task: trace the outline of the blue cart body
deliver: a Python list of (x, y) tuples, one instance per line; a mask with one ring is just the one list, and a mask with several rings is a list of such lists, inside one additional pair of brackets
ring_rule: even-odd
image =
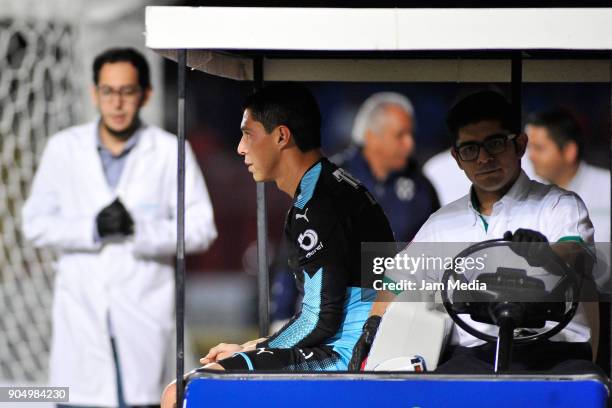
[(605, 407), (608, 396), (608, 385), (601, 377), (585, 375), (568, 376), (516, 375), (482, 376), (457, 376), (405, 373), (384, 373), (352, 374), (344, 373), (322, 374), (218, 374), (200, 373), (189, 381), (186, 391), (185, 408), (220, 406), (227, 407), (304, 408), (316, 407), (345, 408), (385, 406), (418, 407), (558, 407)]

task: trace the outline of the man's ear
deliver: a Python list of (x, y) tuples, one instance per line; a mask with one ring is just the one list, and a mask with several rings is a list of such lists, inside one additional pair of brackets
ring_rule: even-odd
[(453, 148), (451, 148), (451, 154), (452, 156), (455, 160), (458, 166), (462, 171), (463, 169), (462, 164), (460, 158), (459, 158), (457, 153), (455, 149)]
[(95, 105), (93, 106), (98, 106), (98, 100), (97, 89), (96, 85), (92, 85), (90, 89), (90, 95), (92, 102)]
[(561, 151), (563, 158), (566, 163), (575, 163), (578, 159), (578, 147), (576, 143), (574, 142), (567, 142)]
[(275, 141), (280, 150), (290, 146), (293, 141), (291, 132), (289, 128), (283, 125), (279, 125), (276, 129)]
[(140, 107), (145, 107), (148, 102), (149, 101), (152, 94), (152, 89), (150, 86), (143, 91), (143, 93)]
[(527, 135), (522, 132), (516, 137), (515, 142), (515, 148), (518, 158), (522, 158), (525, 153), (527, 147), (528, 139)]

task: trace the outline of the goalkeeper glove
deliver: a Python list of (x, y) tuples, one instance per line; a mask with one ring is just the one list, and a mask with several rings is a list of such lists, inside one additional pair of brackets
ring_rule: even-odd
[(348, 368), (349, 371), (359, 371), (362, 363), (368, 355), (377, 331), (381, 320), (380, 316), (373, 315), (367, 319), (363, 327), (361, 335), (353, 349), (352, 357), (349, 363)]

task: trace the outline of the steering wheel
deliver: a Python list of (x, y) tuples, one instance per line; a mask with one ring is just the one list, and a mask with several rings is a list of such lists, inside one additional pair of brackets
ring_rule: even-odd
[(516, 327), (525, 328), (543, 328), (546, 321), (557, 321), (556, 325), (545, 331), (513, 337), (513, 344), (522, 345), (547, 339), (560, 332), (574, 317), (579, 303), (577, 299), (581, 288), (581, 281), (576, 272), (565, 263), (560, 257), (553, 253), (546, 269), (550, 273), (561, 277), (554, 288), (548, 292), (544, 287), (544, 281), (527, 275), (525, 270), (499, 267), (496, 273), (482, 274), (477, 279), (487, 283), (487, 290), (466, 290), (454, 292), (452, 301), (449, 295), (449, 280), (453, 279), (462, 283), (468, 283), (464, 273), (456, 273), (457, 258), (466, 258), (479, 251), (496, 247), (510, 247), (510, 242), (503, 239), (493, 239), (474, 244), (459, 253), (453, 260), (452, 267), (445, 271), (442, 278), (443, 288), (441, 295), (445, 309), (456, 324), (473, 336), (488, 342), (496, 342), (498, 338), (474, 328), (461, 318), (460, 314), (469, 314), (473, 320), (496, 325), (499, 318), (506, 317), (510, 314), (517, 320)]

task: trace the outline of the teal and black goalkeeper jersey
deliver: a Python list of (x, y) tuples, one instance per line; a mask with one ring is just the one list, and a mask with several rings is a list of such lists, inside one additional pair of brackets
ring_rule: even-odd
[(346, 369), (346, 364), (350, 359), (353, 347), (360, 335), (362, 327), (369, 314), (375, 295), (371, 285), (361, 280), (361, 242), (394, 242), (394, 237), (384, 212), (369, 192), (352, 176), (325, 159), (321, 159), (305, 173), (295, 194), (293, 204), (287, 215), (285, 226), (285, 236), (289, 243), (290, 251), (289, 263), (296, 272), (295, 279), (299, 290), (303, 292), (302, 309), (281, 330), (256, 346), (274, 349), (330, 346), (342, 357), (337, 369)]

